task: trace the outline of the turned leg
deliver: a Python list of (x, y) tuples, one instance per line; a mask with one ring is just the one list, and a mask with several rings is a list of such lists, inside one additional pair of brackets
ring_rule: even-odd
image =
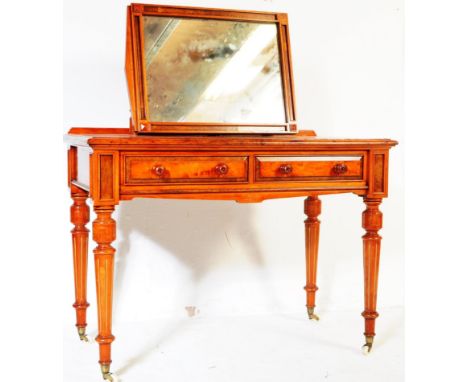
[(111, 356), (111, 344), (114, 340), (112, 333), (112, 306), (113, 284), (114, 258), (115, 250), (111, 245), (116, 236), (116, 224), (111, 216), (115, 206), (95, 206), (94, 210), (97, 216), (93, 223), (93, 240), (98, 244), (94, 251), (97, 299), (98, 321), (98, 336), (95, 338), (99, 345), (101, 371), (104, 379), (112, 381), (112, 377), (110, 372)]
[(309, 319), (319, 320), (318, 316), (314, 314), (315, 302), (315, 295), (318, 288), (316, 284), (318, 251), (320, 224), (318, 217), (321, 212), (321, 200), (316, 196), (309, 196), (304, 203), (304, 211), (307, 216), (305, 223), (305, 236), (306, 258), (306, 285), (304, 288), (307, 295), (307, 308)]
[(71, 195), (73, 202), (70, 211), (71, 221), (74, 226), (71, 232), (72, 234), (74, 275), (75, 293), (75, 302), (73, 306), (76, 310), (76, 325), (80, 339), (84, 341), (88, 341), (86, 334), (86, 310), (90, 304), (87, 301), (87, 278), (88, 244), (89, 230), (85, 227), (89, 220), (89, 208), (86, 202), (89, 193), (73, 185), (71, 187)]
[(375, 321), (378, 316), (376, 309), (380, 248), (381, 237), (378, 233), (382, 226), (382, 213), (378, 210), (382, 199), (378, 198), (369, 198), (365, 197), (364, 201), (367, 207), (362, 216), (362, 225), (366, 232), (363, 238), (363, 252), (364, 274), (364, 292), (365, 308), (362, 314), (365, 320), (365, 330), (364, 335), (367, 343), (363, 346), (363, 351), (366, 353), (370, 352), (375, 334)]

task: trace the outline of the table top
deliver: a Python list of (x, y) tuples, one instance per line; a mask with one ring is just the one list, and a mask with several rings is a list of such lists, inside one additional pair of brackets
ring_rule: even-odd
[(295, 134), (267, 135), (200, 135), (178, 135), (174, 134), (168, 135), (160, 134), (154, 135), (138, 135), (130, 133), (128, 128), (73, 128), (64, 137), (65, 143), (73, 146), (96, 147), (110, 147), (117, 148), (146, 147), (155, 149), (159, 146), (172, 147), (179, 149), (184, 148), (215, 148), (247, 149), (253, 147), (274, 147), (279, 150), (306, 147), (313, 147), (318, 149), (335, 148), (374, 148), (395, 146), (399, 142), (389, 139), (355, 139), (323, 138), (317, 137), (313, 131), (301, 131)]

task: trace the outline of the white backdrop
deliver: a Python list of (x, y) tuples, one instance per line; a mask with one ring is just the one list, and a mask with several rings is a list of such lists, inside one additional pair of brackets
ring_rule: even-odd
[[(115, 215), (118, 227), (116, 266), (114, 321), (118, 323), (149, 320), (158, 317), (181, 317), (187, 314), (186, 306), (194, 306), (198, 315), (244, 315), (303, 311), (305, 317), (305, 278), (303, 197), (252, 204), (212, 201), (136, 200), (119, 204)], [(401, 144), (391, 151), (389, 199), (383, 202), (384, 221), (378, 308), (402, 307), (403, 301), (403, 131), (402, 114), (403, 53), (402, 0), (354, 0), (301, 1), (297, 0), (176, 1), (164, 0), (165, 4), (280, 11), (288, 12), (289, 16), (299, 129), (314, 129), (321, 137), (394, 138)], [(129, 106), (124, 75), (125, 9), (128, 1), (97, 1), (64, 2), (64, 132), (74, 126), (128, 127)], [(354, 195), (323, 196), (318, 280), (317, 311), (354, 310), (358, 316), (363, 308), (362, 243), (361, 213), (364, 207), (362, 200)], [(93, 262), (90, 251), (89, 324), (96, 321)], [(73, 300), (73, 283), (67, 283), (65, 323), (71, 327), (75, 317), (70, 305)], [(71, 281), (72, 265), (70, 253), (66, 277)]]

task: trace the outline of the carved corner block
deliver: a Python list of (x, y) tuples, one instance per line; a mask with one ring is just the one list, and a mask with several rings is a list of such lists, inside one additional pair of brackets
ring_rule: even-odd
[(116, 205), (119, 201), (119, 157), (118, 152), (114, 152), (94, 151), (91, 157), (91, 179), (90, 192), (94, 205)]
[(383, 198), (388, 196), (388, 166), (389, 150), (372, 150), (369, 155), (369, 187), (367, 196), (374, 198)]

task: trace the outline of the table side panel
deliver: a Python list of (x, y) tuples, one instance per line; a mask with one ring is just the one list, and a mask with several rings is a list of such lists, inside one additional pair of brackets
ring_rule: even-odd
[(82, 147), (77, 147), (77, 170), (76, 181), (81, 184), (89, 188), (90, 186), (90, 158), (91, 152), (88, 148)]
[(72, 184), (77, 187), (84, 190), (89, 191), (91, 182), (90, 179), (91, 174), (90, 161), (90, 155), (92, 151), (89, 147), (74, 146), (70, 146), (68, 152), (68, 184), (70, 188)]

